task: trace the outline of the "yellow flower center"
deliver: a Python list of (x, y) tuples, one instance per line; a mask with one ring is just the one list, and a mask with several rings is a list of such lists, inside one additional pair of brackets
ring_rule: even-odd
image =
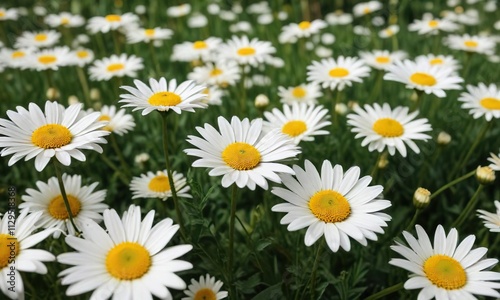
[(153, 94), (148, 100), (149, 103), (154, 106), (174, 106), (180, 103), (181, 103), (182, 100), (180, 96), (174, 93), (170, 92), (160, 92)]
[(105, 17), (106, 21), (111, 22), (117, 22), (121, 21), (121, 16), (119, 15), (114, 14), (110, 14)]
[(390, 29), (386, 29), (385, 32), (387, 35), (387, 36), (391, 36), (394, 35), (394, 31)]
[(151, 190), (155, 192), (161, 193), (169, 191), (171, 189), (169, 181), (168, 176), (162, 175), (157, 175), (149, 182), (148, 187)]
[[(61, 220), (65, 220), (69, 218), (69, 215), (64, 202), (62, 195), (59, 195), (50, 201), (48, 208), (49, 213), (53, 218)], [(81, 209), (81, 202), (75, 197), (71, 195), (67, 195), (69, 205), (71, 211), (72, 217), (76, 217)]]
[(0, 234), (0, 249), (2, 249), (0, 252), (0, 270), (9, 265), (9, 260), (12, 261), (19, 254), (20, 248), (17, 238), (8, 234)]
[(492, 98), (493, 97), (488, 97), (486, 98), (482, 98), (484, 99), (480, 100), (480, 105), (487, 109), (492, 110), (500, 110), (500, 99)]
[(440, 23), (436, 20), (432, 20), (428, 22), (428, 26), (432, 28), (436, 28), (439, 24)]
[(295, 87), (292, 91), (292, 95), (297, 98), (303, 98), (306, 94), (306, 90), (303, 88), (299, 86), (297, 87)]
[(303, 133), (307, 130), (307, 126), (305, 122), (298, 120), (293, 120), (295, 121), (290, 121), (285, 124), (282, 128), (282, 132), (292, 137), (295, 137)]
[(90, 55), (89, 54), (88, 52), (84, 50), (81, 50), (76, 52), (76, 56), (81, 59), (86, 58)]
[(257, 52), (256, 51), (253, 47), (243, 47), (238, 49), (237, 54), (241, 56), (246, 56), (253, 55)]
[(61, 19), (61, 25), (65, 25), (69, 24), (70, 20), (68, 18), (64, 17), (62, 18)]
[(329, 72), (329, 76), (334, 77), (336, 77), (341, 78), (349, 75), (349, 71), (347, 69), (339, 67), (338, 67), (331, 69)]
[(144, 32), (146, 36), (151, 37), (155, 35), (155, 29), (146, 29)]
[(197, 41), (193, 43), (193, 48), (196, 49), (204, 49), (208, 48), (208, 44), (207, 46), (206, 42), (202, 41)]
[(384, 137), (389, 137), (389, 138), (402, 136), (404, 132), (404, 128), (399, 121), (395, 120), (391, 118), (381, 118), (376, 121), (373, 125), (373, 130), (378, 134)]
[(379, 56), (375, 58), (376, 62), (382, 64), (386, 64), (390, 62), (390, 58), (387, 56)]
[(106, 260), (106, 268), (109, 274), (110, 274), (117, 279), (122, 280), (132, 280), (140, 278), (147, 273), (151, 265), (151, 257), (147, 249), (135, 242), (124, 242), (115, 246), (107, 253)]
[(432, 65), (438, 65), (443, 64), (444, 60), (443, 62), (443, 59), (439, 58), (436, 58), (432, 59), (428, 62)]
[(42, 126), (38, 128), (32, 133), (31, 140), (33, 144), (41, 148), (48, 149), (53, 149), (60, 148), (70, 143), (72, 139), (72, 135), (68, 128), (64, 126), (57, 124), (48, 124)]
[(371, 9), (367, 7), (366, 7), (363, 9), (363, 13), (366, 14), (367, 14), (371, 13)]
[(467, 282), (467, 276), (465, 270), (459, 262), (453, 258), (445, 255), (436, 254), (428, 258), (423, 265), (423, 270), (429, 280), (435, 285), (441, 288), (448, 290), (453, 290), (462, 288)]
[[(109, 121), (111, 120), (110, 116), (103, 114), (102, 113), (98, 120), (99, 121)], [(113, 131), (111, 127), (109, 126), (105, 126), (101, 129), (104, 130), (112, 132)]]
[(215, 300), (217, 299), (216, 295), (213, 291), (212, 289), (207, 288), (203, 288), (199, 290), (195, 293), (194, 300)]
[(11, 54), (11, 58), (13, 58), (13, 59), (25, 57), (26, 54), (24, 52), (20, 51), (15, 51)]
[(211, 71), (209, 75), (210, 77), (214, 77), (219, 75), (223, 73), (223, 71), (221, 69), (215, 68), (212, 70)]
[(238, 170), (250, 170), (256, 167), (260, 162), (261, 156), (258, 150), (253, 146), (247, 143), (240, 142), (236, 142), (227, 146), (222, 153), (222, 158), (224, 162), (232, 168)]
[(113, 63), (115, 64), (111, 64), (107, 66), (107, 71), (110, 72), (114, 72), (124, 69), (124, 64), (120, 63)]
[(46, 34), (37, 34), (36, 36), (35, 34), (35, 38), (34, 36), (35, 41), (39, 42), (43, 42), (44, 41), (48, 39), (46, 38), (48, 38)]
[(309, 28), (310, 28), (311, 24), (311, 23), (307, 21), (303, 21), (298, 24), (298, 25), (301, 30), (305, 30)]
[(308, 204), (311, 211), (317, 218), (326, 223), (332, 223), (341, 222), (348, 218), (351, 212), (351, 208), (349, 203), (345, 197), (339, 193), (335, 191), (331, 190), (323, 190), (314, 194), (309, 200)]
[(417, 72), (410, 76), (410, 80), (414, 83), (419, 85), (428, 86), (434, 86), (437, 82), (434, 76), (431, 75), (426, 73)]
[(6, 17), (5, 16), (5, 12), (4, 11), (0, 11), (0, 18)]
[(57, 57), (53, 55), (41, 55), (38, 57), (38, 61), (41, 63), (46, 65), (55, 63), (57, 61)]
[(464, 42), (464, 45), (467, 47), (472, 48), (476, 48), (478, 45), (479, 44), (475, 41), (471, 40), (468, 40)]

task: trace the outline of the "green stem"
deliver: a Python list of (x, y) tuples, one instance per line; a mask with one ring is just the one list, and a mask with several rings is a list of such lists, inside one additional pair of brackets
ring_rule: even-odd
[(379, 168), (379, 164), (382, 159), (384, 155), (385, 151), (381, 151), (383, 152), (379, 152), (377, 159), (373, 167), (372, 168), (370, 175), (372, 178), (372, 182), (374, 182)]
[(472, 176), (476, 173), (476, 170), (474, 170), (470, 172), (450, 182), (443, 186), (435, 192), (431, 194), (430, 199), (432, 199), (447, 189), (460, 182)]
[(130, 183), (130, 181), (125, 177), (123, 175), (113, 162), (104, 154), (104, 153), (100, 155), (101, 158), (104, 162), (107, 165), (117, 173), (119, 177), (124, 184), (128, 186)]
[(118, 157), (123, 169), (124, 172), (125, 170), (126, 175), (129, 176), (131, 175), (130, 169), (128, 165), (118, 144), (115, 137), (115, 134), (111, 133), (110, 136), (110, 138), (112, 146)]
[(119, 55), (120, 53), (119, 36), (119, 32), (117, 30), (113, 30), (112, 33), (114, 46), (115, 54)]
[(412, 229), (416, 222), (422, 210), (422, 209), (417, 208), (412, 219), (411, 219), (410, 223), (409, 223), (404, 231), (410, 231)]
[(376, 76), (375, 81), (376, 79), (376, 84), (374, 89), (371, 94), (370, 98), (369, 103), (374, 103), (380, 94), (382, 82), (383, 75), (383, 71), (381, 70), (376, 70)]
[(479, 196), (481, 192), (484, 187), (484, 185), (480, 184), (476, 190), (476, 191), (470, 200), (465, 208), (459, 216), (452, 225), (451, 227), (453, 228), (457, 228), (461, 226), (462, 225), (464, 221), (466, 221), (470, 214), (473, 210), (479, 198)]
[(89, 87), (88, 82), (84, 73), (83, 68), (79, 67), (77, 67), (76, 70), (77, 70), (77, 74), (83, 90), (85, 101), (86, 105), (90, 108), (91, 107), (90, 96), (90, 91)]
[(424, 93), (424, 91), (414, 89), (417, 94), (417, 99), (410, 110), (412, 112), (418, 109), (420, 105), (420, 103), (423, 97)]
[(241, 65), (241, 89), (240, 104), (239, 113), (240, 117), (244, 117), (246, 112), (246, 107), (247, 103), (246, 98), (246, 90), (245, 86), (246, 76), (244, 65)]
[(316, 275), (318, 266), (320, 258), (323, 248), (324, 240), (321, 240), (319, 243), (315, 258), (312, 269), (310, 283), (311, 300), (314, 300), (315, 298), (315, 293)]
[(234, 183), (232, 187), (231, 206), (230, 218), (229, 233), (229, 251), (228, 255), (229, 259), (228, 264), (228, 270), (230, 282), (229, 281), (230, 289), (230, 299), (237, 299), (235, 286), (234, 285), (234, 274), (233, 270), (234, 256), (234, 235), (235, 227), (236, 205), (236, 200), (238, 189), (236, 184)]
[(161, 73), (160, 66), (158, 59), (156, 55), (155, 49), (154, 48), (153, 41), (150, 41), (149, 44), (149, 49), (151, 54), (151, 58), (153, 62), (153, 63), (156, 73), (157, 76), (160, 76)]
[(337, 90), (337, 94), (336, 95), (333, 99), (331, 111), (331, 116), (332, 120), (331, 120), (333, 128), (333, 132), (334, 131), (338, 128), (338, 119), (336, 111), (336, 105), (341, 102), (341, 96), (342, 92), (339, 90)]
[(62, 176), (58, 163), (56, 159), (53, 159), (55, 171), (58, 181), (61, 192), (62, 197), (68, 214), (68, 217), (73, 228), (77, 236), (79, 236), (80, 232), (75, 224), (73, 219), (73, 215), (66, 192)]
[(404, 283), (402, 282), (387, 288), (381, 291), (366, 298), (365, 300), (374, 300), (379, 299), (385, 296), (393, 293), (403, 288), (404, 287)]

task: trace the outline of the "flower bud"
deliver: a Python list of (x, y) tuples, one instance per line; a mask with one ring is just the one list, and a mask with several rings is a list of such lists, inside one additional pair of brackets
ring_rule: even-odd
[(262, 94), (259, 94), (255, 99), (255, 107), (262, 110), (266, 108), (269, 104), (269, 99), (266, 95)]
[(413, 198), (413, 205), (418, 209), (422, 209), (428, 206), (430, 201), (431, 192), (425, 188), (419, 187), (415, 192)]
[(348, 109), (347, 105), (343, 103), (337, 103), (335, 106), (335, 110), (337, 114), (341, 115), (345, 115), (347, 113)]
[(80, 103), (79, 99), (74, 95), (72, 95), (68, 97), (68, 105), (76, 104)]
[(90, 89), (90, 98), (92, 101), (96, 101), (100, 100), (100, 92), (97, 88), (94, 88)]
[(437, 138), (437, 142), (440, 146), (444, 146), (450, 143), (452, 138), (451, 137), (447, 132), (442, 131), (438, 134)]
[(150, 158), (149, 154), (145, 153), (141, 153), (135, 156), (135, 163), (141, 165), (141, 166), (149, 160)]
[(483, 167), (479, 166), (476, 170), (476, 178), (480, 184), (485, 185), (492, 183), (495, 179), (495, 173), (491, 167), (487, 166)]
[(55, 88), (51, 87), (47, 90), (46, 95), (47, 99), (53, 101), (59, 99), (60, 96), (59, 91)]

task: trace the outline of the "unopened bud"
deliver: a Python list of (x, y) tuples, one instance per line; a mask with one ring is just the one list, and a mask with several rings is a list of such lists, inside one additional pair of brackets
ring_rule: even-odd
[(51, 100), (51, 101), (59, 99), (60, 95), (58, 90), (55, 88), (52, 87), (47, 90), (46, 95), (47, 99)]
[(410, 96), (410, 100), (414, 102), (416, 102), (418, 100), (419, 96), (416, 91), (413, 91), (412, 95)]
[(68, 97), (68, 105), (76, 104), (80, 103), (79, 99), (74, 95), (72, 95)]
[(442, 131), (438, 134), (437, 139), (437, 143), (440, 145), (444, 146), (450, 143), (452, 138), (451, 137), (447, 132)]
[(141, 153), (135, 156), (135, 163), (141, 165), (148, 161), (150, 158), (149, 154), (145, 153)]
[(430, 201), (431, 192), (425, 188), (419, 187), (415, 192), (413, 198), (413, 205), (418, 209), (422, 209), (428, 206)]
[(377, 166), (379, 169), (383, 169), (386, 168), (389, 163), (389, 160), (387, 158), (388, 155), (387, 152), (384, 152), (381, 156), (379, 160), (378, 161)]
[(269, 99), (266, 95), (262, 94), (259, 94), (255, 99), (255, 107), (259, 109), (265, 109), (269, 104)]
[(348, 109), (347, 105), (343, 103), (337, 103), (335, 106), (335, 110), (337, 114), (341, 115), (345, 115), (347, 113)]
[(353, 110), (357, 107), (359, 107), (359, 105), (357, 101), (351, 100), (349, 101), (348, 101), (347, 105), (349, 109)]
[(480, 184), (485, 185), (492, 183), (495, 179), (495, 173), (491, 167), (487, 166), (483, 167), (479, 166), (476, 170), (476, 178)]
[(92, 101), (96, 101), (100, 100), (100, 91), (96, 88), (92, 88), (90, 91), (90, 98)]

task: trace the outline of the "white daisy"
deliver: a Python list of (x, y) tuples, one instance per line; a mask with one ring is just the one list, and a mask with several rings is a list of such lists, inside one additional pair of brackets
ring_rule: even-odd
[(191, 11), (191, 5), (186, 3), (181, 5), (173, 6), (169, 7), (166, 12), (167, 12), (167, 15), (171, 17), (180, 17), (188, 15)]
[(58, 14), (51, 14), (46, 16), (44, 20), (46, 24), (47, 24), (51, 27), (57, 27), (61, 26), (66, 27), (78, 27), (82, 26), (85, 22), (84, 18), (82, 16), (78, 15), (74, 15), (70, 13), (66, 12), (61, 12)]
[(11, 20), (17, 20), (18, 18), (18, 10), (15, 8), (9, 8), (7, 9), (3, 7), (0, 7), (0, 21)]
[(325, 17), (326, 22), (331, 25), (347, 25), (352, 23), (353, 21), (353, 17), (350, 13), (345, 13), (341, 10), (336, 10), (336, 11), (326, 14)]
[(33, 52), (33, 49), (27, 48), (17, 49), (13, 49), (4, 48), (0, 49), (0, 61), (8, 67), (13, 68), (20, 68), (26, 66), (26, 60), (28, 60)]
[(386, 28), (378, 32), (379, 37), (384, 38), (388, 38), (392, 37), (398, 33), (400, 28), (399, 27), (398, 25), (391, 25)]
[(37, 52), (31, 54), (27, 60), (25, 60), (23, 67), (39, 71), (51, 69), (52, 70), (58, 70), (60, 67), (68, 65), (71, 61), (71, 56), (69, 47), (64, 46), (62, 47), (57, 47), (50, 49), (44, 49)]
[(403, 61), (396, 61), (393, 65), (388, 68), (388, 72), (384, 75), (384, 79), (387, 80), (400, 82), (406, 84), (407, 88), (420, 90), (425, 92), (427, 94), (433, 94), (440, 98), (442, 98), (446, 96), (445, 90), (454, 90), (461, 89), (460, 83), (464, 80), (456, 74), (454, 69), (450, 67), (443, 67), (436, 65), (431, 65), (427, 63), (405, 60)]
[(461, 23), (462, 24), (471, 26), (476, 25), (478, 25), (481, 19), (478, 10), (474, 9), (468, 9), (466, 10), (446, 11), (444, 15), (444, 18), (449, 20), (453, 22)]
[[(150, 171), (146, 174), (143, 174), (139, 177), (134, 177), (131, 182), (130, 187), (133, 194), (132, 199), (141, 198), (158, 198), (164, 201), (171, 197), (172, 197), (171, 187), (169, 181), (167, 169), (162, 171), (158, 171), (154, 173)], [(188, 193), (190, 188), (187, 184), (186, 178), (180, 173), (173, 171), (173, 180), (176, 192), (178, 197), (191, 198), (193, 197)]]
[[(29, 249), (44, 240), (56, 230), (55, 228), (47, 229), (33, 233), (39, 228), (35, 225), (43, 213), (37, 212), (28, 214), (28, 209), (22, 209), (19, 215), (15, 215), (13, 210), (7, 212), (0, 220), (0, 246), (2, 250), (0, 253), (0, 290), (11, 299), (24, 299), (24, 286), (22, 278), (19, 271), (26, 272), (32, 272), (40, 274), (47, 274), (47, 268), (42, 262), (55, 261), (55, 256), (51, 253), (45, 250), (39, 249)], [(15, 285), (13, 289), (10, 282), (14, 276)], [(10, 223), (15, 219), (15, 224)]]
[(475, 299), (474, 294), (500, 298), (500, 293), (494, 290), (500, 288), (500, 283), (492, 282), (500, 279), (500, 273), (482, 270), (488, 269), (497, 263), (498, 259), (489, 259), (483, 258), (487, 252), (487, 248), (482, 247), (471, 250), (476, 236), (470, 235), (457, 246), (458, 238), (458, 231), (453, 227), (447, 236), (441, 224), (437, 227), (434, 238), (434, 247), (425, 231), (420, 225), (416, 225), (418, 240), (408, 232), (403, 231), (403, 235), (410, 247), (398, 242), (390, 248), (406, 259), (394, 258), (388, 263), (412, 272), (411, 276), (404, 284), (405, 289), (421, 289), (417, 299), (471, 299)]
[(173, 34), (173, 31), (167, 28), (155, 27), (157, 28), (140, 28), (126, 32), (127, 42), (131, 44), (135, 43), (144, 42), (148, 43), (152, 41), (165, 40), (170, 39)]
[(477, 210), (479, 218), (483, 219), (484, 226), (489, 229), (490, 232), (500, 232), (500, 201), (495, 200), (494, 202), (496, 209), (496, 213), (492, 213), (484, 210)]
[(187, 24), (189, 28), (203, 28), (207, 26), (208, 22), (208, 18), (204, 15), (200, 13), (195, 13), (189, 17), (187, 21)]
[(359, 3), (353, 6), (353, 15), (357, 17), (367, 15), (379, 10), (382, 9), (382, 3), (378, 1), (369, 1), (367, 2)]
[(238, 65), (234, 62), (229, 62), (225, 63), (219, 62), (214, 63), (210, 63), (204, 66), (195, 67), (193, 71), (188, 74), (188, 79), (196, 81), (198, 84), (211, 85), (216, 85), (224, 88), (228, 86), (234, 86), (240, 79), (240, 69)]
[(72, 157), (80, 161), (85, 161), (85, 156), (79, 149), (89, 149), (102, 153), (102, 149), (98, 144), (106, 143), (104, 136), (109, 135), (108, 131), (100, 130), (106, 123), (97, 121), (100, 113), (93, 113), (83, 116), (81, 104), (75, 104), (65, 108), (56, 102), (46, 101), (44, 113), (39, 106), (30, 102), (28, 110), (20, 106), (16, 107), (17, 111), (7, 111), (8, 120), (0, 118), (0, 138), (1, 156), (14, 154), (9, 161), (8, 166), (12, 165), (21, 159), (29, 160), (35, 157), (35, 167), (37, 171), (43, 170), (53, 156), (64, 165), (69, 166)]
[(309, 160), (305, 160), (305, 170), (294, 164), (293, 168), (297, 177), (286, 174), (280, 176), (286, 188), (274, 187), (271, 192), (288, 202), (274, 205), (271, 211), (288, 213), (281, 220), (280, 224), (288, 224), (288, 231), (295, 231), (308, 227), (304, 240), (306, 246), (312, 246), (323, 234), (330, 250), (336, 253), (341, 246), (345, 251), (350, 251), (351, 245), (349, 237), (366, 246), (368, 240), (377, 240), (376, 233), (383, 234), (383, 227), (387, 226), (386, 222), (391, 220), (390, 216), (380, 211), (391, 206), (391, 201), (376, 199), (384, 189), (379, 185), (367, 187), (373, 179), (369, 176), (360, 177), (360, 167), (352, 167), (344, 173), (340, 165), (332, 166), (328, 160), (323, 161), (320, 173)]
[(373, 68), (380, 70), (384, 70), (388, 69), (388, 67), (394, 63), (394, 61), (405, 59), (407, 57), (407, 53), (403, 51), (397, 51), (391, 52), (387, 50), (373, 50), (369, 52), (365, 51), (359, 51), (359, 55), (367, 64)]
[(300, 141), (314, 141), (314, 135), (325, 135), (329, 134), (329, 131), (320, 129), (331, 124), (331, 122), (327, 120), (329, 117), (328, 110), (321, 106), (308, 105), (304, 103), (298, 103), (296, 102), (291, 105), (283, 105), (283, 112), (276, 108), (273, 109), (272, 112), (264, 112), (265, 121), (263, 125), (265, 133), (278, 128), (282, 133), (287, 135), (292, 138), (295, 144), (299, 144)]
[(459, 27), (458, 25), (447, 19), (441, 19), (435, 18), (431, 15), (424, 15), (423, 20), (414, 20), (408, 27), (409, 31), (417, 31), (419, 35), (429, 34), (433, 35), (438, 34), (439, 31), (443, 31), (450, 32), (456, 31)]
[(500, 171), (500, 154), (499, 152), (498, 156), (493, 153), (490, 153), (490, 157), (488, 159), (492, 164), (489, 165), (490, 168), (495, 171)]
[(467, 92), (462, 92), (458, 100), (464, 102), (461, 107), (464, 109), (469, 109), (469, 113), (476, 119), (484, 116), (489, 123), (493, 118), (498, 119), (500, 118), (500, 90), (495, 84), (491, 84), (488, 86), (480, 82), (478, 86), (466, 85)]
[[(55, 228), (60, 229), (54, 233), (54, 237), (58, 238), (62, 232), (75, 235), (74, 229), (70, 222), (69, 215), (62, 197), (60, 188), (57, 177), (51, 177), (47, 182), (37, 181), (36, 183), (38, 190), (28, 188), (26, 191), (27, 195), (22, 196), (23, 203), (19, 204), (19, 208), (29, 208), (31, 212), (37, 212), (41, 210), (42, 214), (36, 225), (44, 228)], [(101, 213), (109, 206), (103, 203), (106, 195), (106, 190), (94, 191), (98, 184), (98, 181), (88, 186), (82, 186), (82, 179), (80, 175), (71, 175), (63, 174), (63, 182), (68, 199), (73, 220), (78, 228), (81, 228), (88, 218), (98, 222), (102, 219)]]
[(97, 16), (93, 17), (88, 20), (87, 29), (90, 33), (95, 34), (99, 32), (106, 33), (112, 30), (125, 29), (134, 28), (138, 26), (139, 18), (137, 15), (130, 13), (126, 13), (122, 15), (115, 14), (111, 14), (104, 16)]
[(92, 50), (83, 48), (82, 48), (75, 50), (70, 53), (70, 64), (75, 65), (82, 67), (88, 64), (94, 60), (94, 54)]
[(224, 96), (224, 92), (215, 86), (208, 86), (202, 93), (206, 94), (206, 98), (203, 102), (209, 105), (218, 105), (218, 106), (222, 105), (222, 97)]
[(133, 111), (142, 110), (142, 115), (146, 115), (153, 111), (167, 111), (172, 110), (178, 114), (182, 111), (194, 112), (194, 108), (206, 108), (207, 106), (202, 100), (207, 96), (201, 92), (206, 88), (195, 84), (192, 80), (185, 81), (178, 85), (176, 79), (171, 79), (167, 85), (167, 80), (162, 76), (159, 81), (152, 78), (149, 81), (150, 87), (138, 80), (133, 80), (136, 88), (129, 86), (120, 87), (131, 94), (120, 94), (120, 103), (125, 103), (124, 107), (134, 107)]
[(215, 277), (211, 277), (208, 273), (206, 276), (200, 276), (199, 282), (194, 279), (191, 279), (191, 283), (188, 287), (188, 290), (183, 291), (188, 297), (181, 298), (181, 300), (218, 300), (226, 298), (228, 295), (228, 291), (220, 291), (223, 284), (220, 280), (215, 281)]
[(385, 103), (381, 106), (376, 103), (372, 106), (365, 104), (364, 109), (359, 106), (354, 107), (354, 113), (347, 115), (349, 125), (353, 126), (351, 131), (357, 133), (355, 138), (364, 138), (360, 146), (367, 146), (370, 152), (376, 150), (381, 153), (387, 146), (389, 154), (394, 155), (397, 149), (404, 158), (407, 154), (406, 145), (416, 153), (421, 152), (413, 140), (427, 140), (432, 137), (423, 133), (432, 130), (431, 126), (426, 118), (413, 120), (418, 115), (418, 111), (408, 114), (409, 108), (400, 106), (393, 109), (390, 108), (389, 104)]
[(109, 80), (113, 77), (137, 77), (137, 71), (144, 69), (143, 63), (143, 59), (134, 55), (129, 56), (129, 57), (125, 54), (121, 54), (120, 56), (114, 55), (108, 58), (104, 58), (100, 60), (97, 60), (89, 67), (90, 79), (98, 81)]
[(219, 38), (214, 37), (210, 37), (204, 40), (200, 40), (193, 42), (185, 42), (180, 44), (174, 45), (173, 49), (173, 53), (171, 59), (174, 61), (182, 61), (189, 62), (201, 60), (202, 61), (214, 61), (214, 53), (218, 48), (223, 41)]
[(336, 60), (332, 58), (323, 59), (319, 62), (313, 60), (312, 65), (307, 66), (307, 80), (322, 86), (324, 88), (330, 88), (332, 91), (336, 89), (340, 91), (344, 89), (347, 86), (352, 86), (352, 82), (362, 82), (362, 77), (368, 77), (371, 69), (365, 65), (364, 61), (354, 57), (349, 57), (339, 56)]
[(286, 25), (282, 27), (281, 32), (279, 36), (279, 41), (283, 43), (295, 43), (300, 38), (307, 38), (314, 34), (318, 34), (321, 30), (327, 26), (327, 22), (317, 19), (319, 20), (314, 20), (310, 22), (308, 21), (303, 21), (299, 23), (293, 23)]
[(250, 65), (255, 67), (269, 60), (276, 51), (276, 49), (272, 46), (271, 42), (265, 41), (261, 41), (256, 38), (250, 39), (246, 36), (239, 37), (235, 36), (220, 46), (219, 50), (220, 58), (224, 60), (232, 60), (241, 65)]
[(73, 236), (67, 236), (65, 240), (67, 244), (77, 251), (61, 254), (57, 257), (58, 263), (74, 265), (58, 274), (63, 277), (61, 283), (69, 286), (66, 292), (66, 296), (73, 296), (92, 291), (91, 299), (106, 299), (110, 298), (127, 300), (136, 299), (152, 299), (152, 295), (162, 299), (172, 299), (169, 288), (181, 290), (186, 289), (186, 283), (175, 273), (193, 268), (191, 263), (177, 259), (192, 249), (192, 245), (181, 245), (165, 248), (180, 227), (169, 218), (165, 219), (153, 226), (154, 210), (149, 211), (145, 218), (141, 221), (141, 207), (131, 205), (121, 219), (114, 209), (104, 211), (104, 222), (107, 232), (91, 219), (82, 229), (84, 239)]
[(294, 157), (300, 152), (293, 141), (277, 130), (262, 135), (262, 119), (256, 119), (251, 122), (246, 118), (242, 120), (234, 116), (230, 123), (223, 117), (218, 118), (219, 131), (207, 123), (204, 127), (195, 127), (203, 138), (189, 135), (187, 141), (199, 149), (187, 149), (183, 151), (190, 155), (200, 157), (191, 166), (210, 168), (209, 176), (222, 176), (222, 187), (228, 187), (234, 183), (241, 188), (246, 186), (253, 191), (257, 185), (264, 189), (268, 189), (267, 179), (277, 183), (282, 182), (276, 172), (293, 173), (293, 169), (276, 161)]
[(317, 99), (323, 96), (319, 85), (315, 83), (310, 83), (306, 84), (302, 84), (294, 87), (290, 87), (286, 88), (278, 85), (278, 95), (280, 98), (280, 102), (286, 104), (292, 104), (296, 102), (310, 104), (317, 104)]
[(423, 63), (427, 63), (431, 65), (441, 66), (445, 67), (449, 67), (457, 71), (461, 66), (460, 67), (460, 62), (450, 55), (441, 55), (427, 54), (425, 55), (420, 55), (415, 58), (416, 63), (418, 64)]
[(444, 44), (448, 46), (449, 48), (457, 50), (462, 50), (468, 52), (474, 52), (489, 55), (493, 55), (495, 51), (496, 45), (495, 40), (488, 36), (481, 36), (465, 34), (461, 36), (459, 35), (450, 35), (444, 39)]
[(33, 32), (23, 32), (16, 40), (14, 47), (17, 48), (37, 48), (48, 47), (52, 46), (58, 42), (61, 36), (61, 34), (57, 32), (52, 30), (47, 31)]
[(135, 124), (133, 116), (129, 114), (126, 114), (126, 109), (121, 109), (117, 110), (117, 107), (113, 105), (109, 106), (105, 105), (101, 107), (100, 113), (101, 114), (98, 120), (107, 122), (106, 126), (101, 129), (109, 131), (115, 133), (120, 136), (122, 136), (133, 129), (136, 124)]

